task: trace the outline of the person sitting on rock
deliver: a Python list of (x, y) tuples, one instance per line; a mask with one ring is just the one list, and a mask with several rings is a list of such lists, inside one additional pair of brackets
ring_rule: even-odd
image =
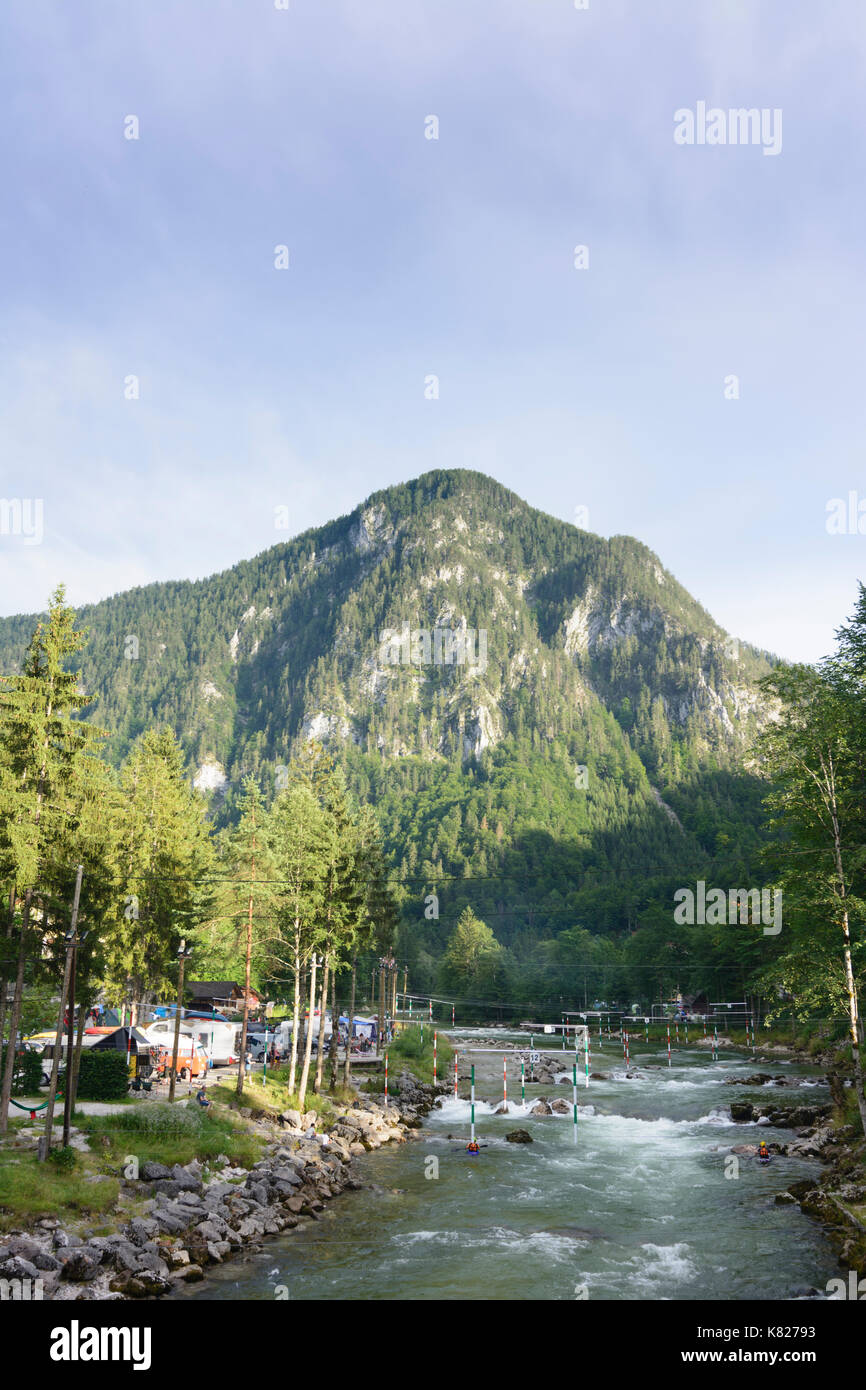
[(203, 1083), (198, 1092), (196, 1098), (200, 1106), (205, 1110), (209, 1108), (211, 1104), (206, 1092), (206, 1088)]

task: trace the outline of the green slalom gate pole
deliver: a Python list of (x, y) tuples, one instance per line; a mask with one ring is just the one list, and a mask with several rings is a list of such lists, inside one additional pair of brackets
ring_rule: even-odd
[(590, 1081), (590, 1062), (589, 1039), (589, 1025), (587, 1024), (584, 1040), (585, 1074), (585, 1085), (588, 1089)]
[(575, 1061), (573, 1068), (573, 1141), (576, 1146), (577, 1143), (577, 1121), (578, 1117), (577, 1094), (577, 1062)]
[(472, 1063), (471, 1070), (471, 1092), (470, 1096), (471, 1110), (471, 1140), (474, 1144), (475, 1138), (475, 1067)]
[(526, 1108), (525, 1097), (525, 1063), (523, 1058), (521, 1058), (521, 1091), (522, 1107), (525, 1112)]

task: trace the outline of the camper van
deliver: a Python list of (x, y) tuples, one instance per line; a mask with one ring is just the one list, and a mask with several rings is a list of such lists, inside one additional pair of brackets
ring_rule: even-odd
[[(191, 1037), (203, 1048), (213, 1066), (232, 1065), (238, 1061), (237, 1038), (238, 1026), (225, 1020), (187, 1014), (181, 1018), (180, 1031), (182, 1036)], [(155, 1019), (142, 1030), (151, 1041), (172, 1050), (175, 1030), (175, 1018)]]

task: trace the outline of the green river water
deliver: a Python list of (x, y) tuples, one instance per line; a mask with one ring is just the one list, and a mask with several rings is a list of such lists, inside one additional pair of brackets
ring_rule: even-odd
[[(532, 1117), (520, 1108), (520, 1060), (509, 1052), (509, 1116), (491, 1115), (502, 1094), (502, 1053), (465, 1055), (476, 1064), (478, 1138), (489, 1146), (474, 1160), (463, 1155), (469, 1124), (469, 1101), (450, 1099), (428, 1116), (419, 1138), (372, 1153), (357, 1162), (358, 1175), (373, 1187), (336, 1197), (321, 1218), (267, 1243), (261, 1250), (214, 1269), (206, 1282), (177, 1294), (183, 1299), (274, 1299), (280, 1286), (290, 1299), (454, 1299), (755, 1300), (805, 1298), (838, 1274), (836, 1259), (820, 1229), (794, 1206), (775, 1206), (774, 1195), (793, 1180), (820, 1172), (817, 1163), (777, 1156), (768, 1167), (741, 1156), (738, 1178), (725, 1177), (725, 1160), (733, 1144), (791, 1139), (791, 1131), (731, 1123), (731, 1100), (810, 1104), (827, 1100), (827, 1090), (814, 1067), (723, 1052), (716, 1064), (704, 1048), (678, 1049), (668, 1070), (666, 1051), (636, 1040), (630, 1056), (640, 1075), (627, 1080), (619, 1043), (593, 1041), (592, 1068), (609, 1074), (607, 1081), (579, 1082), (577, 1144), (571, 1116)], [(724, 1079), (758, 1070), (781, 1074), (798, 1084), (785, 1088), (725, 1086)], [(526, 1087), (527, 1098), (572, 1099), (570, 1058), (563, 1054), (568, 1084)], [(501, 1044), (504, 1034), (475, 1034), (458, 1038), (467, 1049)], [(504, 1134), (518, 1126), (532, 1133), (532, 1145), (506, 1144)]]

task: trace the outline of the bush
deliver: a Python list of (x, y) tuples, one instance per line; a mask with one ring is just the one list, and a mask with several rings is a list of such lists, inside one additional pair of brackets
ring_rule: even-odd
[[(16, 1058), (12, 1090), (12, 1095), (28, 1095), (32, 1096), (38, 1094), (41, 1082), (42, 1066), (39, 1054), (30, 1050), (25, 1050), (18, 1053)], [(5, 1074), (5, 1050), (2, 1057), (2, 1069), (0, 1075)]]
[(76, 1150), (68, 1145), (63, 1147), (51, 1149), (48, 1156), (49, 1160), (59, 1172), (69, 1172), (75, 1167), (76, 1161)]
[(128, 1086), (127, 1061), (125, 1052), (85, 1050), (81, 1052), (77, 1094), (77, 1100), (93, 1100), (108, 1101), (126, 1097)]

